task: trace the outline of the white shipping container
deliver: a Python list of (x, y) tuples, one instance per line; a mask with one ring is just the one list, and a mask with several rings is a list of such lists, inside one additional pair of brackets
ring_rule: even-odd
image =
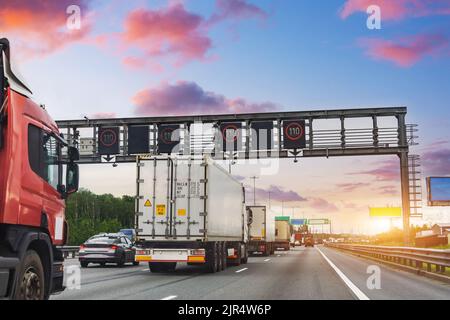
[(271, 214), (270, 210), (267, 210), (265, 206), (250, 206), (247, 208), (251, 211), (252, 217), (252, 223), (250, 227), (250, 240), (262, 241), (271, 242), (275, 241), (275, 218)]
[(245, 241), (247, 237), (247, 217), (244, 208), (244, 196), (242, 184), (236, 180), (225, 170), (219, 166), (210, 158), (195, 159), (184, 157), (171, 158), (163, 157), (153, 157), (146, 159), (141, 159), (137, 165), (138, 180), (137, 187), (137, 226), (138, 236), (141, 240), (150, 241), (170, 240), (179, 241)]

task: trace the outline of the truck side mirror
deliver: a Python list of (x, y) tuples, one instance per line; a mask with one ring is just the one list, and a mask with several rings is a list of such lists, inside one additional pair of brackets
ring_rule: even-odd
[(79, 185), (79, 168), (78, 164), (73, 163), (69, 163), (67, 166), (66, 177), (66, 195), (69, 195), (74, 193), (78, 191)]
[(70, 161), (72, 162), (79, 161), (80, 157), (79, 150), (77, 148), (73, 147), (69, 147), (68, 150), (68, 156)]

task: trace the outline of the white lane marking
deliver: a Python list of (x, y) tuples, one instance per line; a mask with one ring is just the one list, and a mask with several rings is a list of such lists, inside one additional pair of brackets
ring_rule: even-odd
[(175, 295), (170, 295), (172, 296), (167, 296), (167, 297), (160, 299), (163, 300), (172, 300), (178, 297)]
[(316, 247), (316, 248), (323, 257), (335, 271), (344, 282), (356, 296), (359, 300), (370, 300), (370, 298), (363, 293), (356, 285), (352, 283), (350, 279), (339, 269), (336, 266), (321, 250)]
[(271, 260), (272, 259), (265, 259), (264, 262), (267, 262)]
[(280, 253), (279, 255), (278, 253), (277, 257), (281, 257)]
[(248, 270), (248, 268), (242, 268), (244, 269), (237, 270), (236, 273), (238, 273), (242, 272), (246, 270)]
[(149, 271), (149, 268), (143, 268), (145, 269), (141, 269), (141, 271)]

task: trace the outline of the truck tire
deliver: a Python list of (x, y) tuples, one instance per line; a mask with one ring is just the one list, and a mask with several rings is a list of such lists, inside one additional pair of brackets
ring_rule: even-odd
[(228, 256), (226, 243), (222, 243), (221, 248), (222, 256), (221, 265), (221, 269), (222, 271), (226, 269), (227, 265), (227, 256)]
[(218, 255), (217, 244), (214, 242), (209, 244), (207, 248), (206, 265), (206, 271), (209, 273), (214, 273), (218, 271), (219, 258)]
[(81, 268), (87, 268), (89, 264), (89, 262), (83, 261), (81, 261), (80, 264)]
[(14, 300), (44, 300), (45, 296), (45, 281), (43, 265), (39, 256), (34, 250), (28, 250), (25, 254), (24, 258), (19, 268), (19, 271), (17, 277), (17, 283), (13, 297)]
[(217, 263), (217, 268), (216, 272), (220, 272), (222, 269), (223, 253), (222, 249), (222, 245), (219, 241), (216, 245), (216, 249), (218, 254), (217, 255), (218, 262)]
[(244, 255), (241, 259), (241, 263), (243, 264), (247, 264), (248, 260), (248, 249), (246, 245), (244, 251)]
[(265, 247), (265, 249), (263, 253), (263, 256), (268, 257), (266, 256), (270, 256), (270, 249), (268, 244), (266, 244)]

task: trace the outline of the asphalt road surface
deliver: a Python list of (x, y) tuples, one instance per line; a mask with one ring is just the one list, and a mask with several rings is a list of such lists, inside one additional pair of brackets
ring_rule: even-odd
[[(118, 268), (114, 265), (103, 267), (93, 265), (86, 269), (81, 269), (81, 289), (68, 290), (51, 298), (57, 300), (94, 300), (137, 299), (141, 300), (160, 299), (200, 300), (204, 299), (231, 300), (272, 300), (279, 299), (286, 300), (331, 299), (335, 300), (368, 299), (450, 299), (450, 285), (396, 269), (326, 247), (318, 246), (314, 248), (297, 247), (287, 252), (278, 252), (270, 257), (250, 257), (248, 264), (229, 268), (219, 273), (211, 274), (203, 273), (202, 268), (183, 264), (178, 265), (174, 273), (153, 274), (149, 272), (147, 264)], [(78, 265), (77, 260), (68, 259), (65, 266)]]

